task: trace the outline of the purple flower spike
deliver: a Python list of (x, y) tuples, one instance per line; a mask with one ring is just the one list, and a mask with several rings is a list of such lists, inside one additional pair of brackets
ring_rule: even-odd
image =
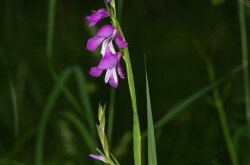
[(125, 77), (121, 67), (120, 60), (122, 53), (120, 52), (114, 54), (111, 52), (111, 48), (108, 46), (106, 50), (106, 52), (103, 57), (100, 61), (97, 67), (92, 67), (89, 73), (93, 76), (95, 77), (99, 77), (103, 71), (104, 70), (106, 70), (105, 79), (105, 83), (109, 83), (112, 87), (116, 88), (118, 86), (118, 82), (117, 71), (120, 78), (124, 79)]
[(95, 26), (98, 22), (104, 18), (108, 17), (110, 14), (107, 10), (108, 9), (103, 8), (99, 9), (100, 10), (94, 12), (90, 15), (85, 18), (89, 21), (89, 27)]
[(107, 3), (110, 3), (112, 1), (110, 0), (106, 0)]
[(92, 159), (103, 161), (101, 162), (107, 163), (104, 157), (100, 155), (94, 154), (89, 154), (89, 157), (94, 158)]

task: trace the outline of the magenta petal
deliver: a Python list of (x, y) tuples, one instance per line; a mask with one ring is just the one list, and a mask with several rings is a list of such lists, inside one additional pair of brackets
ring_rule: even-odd
[(107, 3), (110, 3), (112, 1), (110, 0), (106, 0)]
[(94, 37), (89, 39), (87, 42), (87, 44), (86, 49), (92, 51), (96, 50), (99, 45), (105, 40), (105, 37), (101, 37), (95, 36)]
[(117, 34), (114, 40), (115, 40), (116, 43), (119, 48), (125, 48), (128, 44), (128, 43), (123, 41), (123, 37), (121, 35)]
[(121, 66), (120, 62), (118, 62), (117, 67), (117, 71), (121, 79), (124, 79), (125, 77)]
[(106, 17), (109, 16), (109, 12), (104, 8), (102, 8), (88, 16), (86, 18), (89, 22), (89, 24), (90, 22), (89, 27), (91, 27), (95, 25), (101, 20)]
[(114, 54), (107, 56), (105, 55), (101, 60), (98, 66), (98, 68), (102, 70), (106, 69), (110, 69), (116, 65), (118, 61), (118, 56), (115, 54)]
[(118, 83), (114, 81), (113, 74), (112, 74), (109, 79), (109, 83), (112, 87), (117, 88), (118, 87)]
[(107, 25), (102, 26), (99, 31), (98, 30), (97, 36), (102, 37), (108, 38), (109, 37), (113, 34), (114, 29), (112, 25), (107, 24)]
[(89, 154), (89, 157), (94, 158), (92, 159), (103, 161), (105, 163), (106, 163), (105, 158), (103, 156), (95, 154)]
[(92, 67), (89, 72), (90, 74), (91, 75), (95, 77), (99, 77), (101, 74), (103, 70), (102, 70), (97, 67)]

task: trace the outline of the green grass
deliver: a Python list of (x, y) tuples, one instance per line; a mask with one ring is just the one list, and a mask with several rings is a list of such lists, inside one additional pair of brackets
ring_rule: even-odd
[(6, 55), (0, 42), (0, 52), (6, 73), (8, 77), (9, 87), (11, 95), (12, 105), (13, 112), (14, 126), (14, 130), (15, 138), (17, 139), (19, 136), (19, 119), (18, 110), (17, 99), (16, 90), (14, 86), (13, 79), (12, 81), (12, 76), (10, 75), (9, 68), (6, 58)]
[(155, 140), (154, 126), (153, 119), (152, 111), (151, 106), (150, 96), (149, 87), (148, 78), (147, 74), (146, 61), (145, 62), (145, 67), (146, 83), (146, 87), (147, 105), (147, 123), (148, 131), (147, 129), (148, 139), (148, 165), (157, 165), (157, 156)]
[(238, 2), (239, 10), (239, 20), (240, 24), (241, 40), (242, 59), (242, 63), (244, 80), (244, 88), (245, 96), (246, 112), (246, 116), (249, 128), (250, 130), (250, 95), (249, 72), (248, 59), (247, 34), (246, 22), (245, 13), (245, 6), (243, 1), (241, 0), (239, 0)]
[[(219, 117), (222, 129), (226, 143), (227, 148), (229, 153), (232, 165), (238, 165), (238, 160), (237, 156), (230, 132), (227, 119), (225, 114), (225, 110), (223, 102), (219, 91), (217, 87), (215, 87), (212, 92), (213, 92), (213, 97), (214, 101)], [(212, 84), (213, 83), (214, 83), (216, 79), (214, 68), (212, 63), (207, 63), (207, 68), (208, 76)]]

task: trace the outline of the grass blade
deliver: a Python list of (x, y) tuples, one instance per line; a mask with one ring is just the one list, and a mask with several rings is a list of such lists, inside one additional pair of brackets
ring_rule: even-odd
[(241, 37), (242, 55), (242, 64), (243, 70), (245, 95), (246, 109), (246, 114), (249, 130), (250, 128), (250, 94), (249, 79), (248, 56), (247, 39), (246, 18), (245, 20), (245, 7), (244, 2), (243, 0), (239, 0), (239, 15), (240, 27)]
[[(187, 107), (206, 94), (211, 91), (216, 87), (224, 82), (230, 78), (234, 75), (238, 73), (242, 70), (242, 66), (240, 65), (231, 70), (228, 74), (223, 77), (219, 79), (213, 83), (203, 88), (189, 97), (173, 108), (171, 109), (155, 124), (155, 129), (159, 129), (160, 128), (165, 124), (175, 117), (177, 115), (183, 111)], [(144, 136), (147, 134), (145, 133), (142, 135)]]
[(11, 95), (13, 110), (14, 126), (14, 130), (15, 138), (18, 138), (19, 134), (19, 118), (18, 111), (17, 100), (16, 91), (13, 83), (12, 78), (9, 72), (8, 65), (6, 58), (5, 58), (6, 56), (1, 44), (0, 45), (0, 53), (2, 57), (3, 63), (6, 69), (7, 74), (8, 78), (10, 91)]
[(88, 131), (88, 129), (78, 116), (73, 113), (68, 111), (64, 111), (63, 114), (63, 115), (70, 123), (74, 125), (74, 127), (78, 130), (86, 144), (91, 152), (95, 152), (95, 149), (96, 143), (92, 136), (91, 135)]
[(157, 165), (157, 159), (156, 148), (155, 141), (154, 126), (152, 113), (150, 97), (149, 87), (148, 80), (146, 64), (146, 60), (145, 63), (145, 67), (146, 83), (146, 87), (147, 105), (147, 116), (148, 134), (148, 165)]
[(85, 116), (88, 122), (91, 133), (94, 139), (97, 139), (95, 138), (96, 136), (95, 121), (94, 119), (93, 110), (91, 106), (91, 103), (89, 95), (87, 89), (87, 83), (84, 75), (79, 67), (76, 67), (75, 70), (75, 75), (78, 86), (79, 91), (80, 95), (81, 103), (84, 108), (86, 112), (86, 114)]
[(44, 137), (47, 124), (53, 108), (60, 94), (61, 90), (65, 83), (68, 79), (71, 74), (72, 74), (73, 70), (74, 69), (70, 68), (62, 72), (61, 77), (55, 84), (53, 89), (49, 95), (48, 99), (43, 110), (42, 116), (38, 126), (37, 139), (36, 143), (35, 156), (35, 165), (42, 165), (43, 163), (43, 149)]
[(46, 51), (47, 57), (49, 64), (49, 68), (54, 78), (56, 73), (53, 67), (52, 63), (53, 47), (54, 30), (55, 22), (56, 5), (56, 0), (48, 0), (48, 15), (47, 30), (47, 34)]
[(10, 88), (12, 100), (14, 119), (14, 127), (15, 137), (18, 138), (19, 136), (19, 118), (18, 111), (17, 100), (16, 91), (14, 87), (13, 83), (10, 79), (9, 82)]
[[(225, 140), (226, 144), (228, 150), (232, 165), (238, 165), (237, 155), (235, 149), (230, 132), (228, 125), (227, 118), (226, 118), (224, 105), (221, 98), (220, 93), (217, 87), (215, 87), (212, 92), (213, 92), (213, 97), (214, 101), (219, 117), (221, 125)], [(215, 77), (215, 73), (214, 68), (212, 63), (210, 62), (211, 63), (207, 63), (207, 68), (208, 76), (211, 82), (214, 82), (216, 78)]]
[[(137, 110), (137, 106), (135, 89), (134, 82), (133, 73), (130, 60), (128, 48), (125, 48), (124, 57), (124, 59), (126, 63), (127, 72), (129, 88), (131, 97), (133, 112), (133, 141), (134, 159), (135, 165), (141, 165), (141, 135), (140, 130), (139, 119)], [(122, 33), (121, 28), (119, 31)]]

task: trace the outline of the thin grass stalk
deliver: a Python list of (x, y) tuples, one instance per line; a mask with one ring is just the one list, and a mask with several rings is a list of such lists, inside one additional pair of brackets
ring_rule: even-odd
[(157, 156), (156, 149), (155, 138), (154, 127), (152, 111), (151, 104), (150, 95), (148, 79), (147, 72), (146, 61), (146, 57), (145, 60), (145, 70), (146, 84), (146, 88), (147, 106), (147, 119), (148, 137), (148, 149), (147, 147), (148, 153), (148, 165), (157, 165)]
[(137, 109), (136, 95), (134, 82), (133, 73), (130, 60), (129, 53), (128, 49), (126, 47), (125, 50), (124, 57), (126, 64), (127, 72), (129, 88), (132, 102), (133, 112), (133, 140), (134, 146), (133, 144), (134, 150), (134, 157), (135, 165), (141, 165), (141, 135), (140, 130), (139, 119)]
[[(223, 133), (226, 143), (227, 148), (228, 150), (232, 165), (238, 165), (238, 162), (236, 153), (235, 149), (229, 129), (227, 120), (226, 118), (224, 106), (218, 89), (219, 88), (215, 87), (212, 92), (213, 92), (213, 96), (215, 104), (219, 117)], [(207, 65), (207, 69), (209, 78), (211, 82), (211, 83), (215, 82), (215, 73), (213, 65), (211, 62), (208, 62)]]
[(55, 103), (61, 92), (62, 86), (64, 86), (64, 85), (69, 78), (72, 73), (73, 73), (73, 70), (74, 69), (70, 68), (62, 72), (61, 77), (55, 84), (53, 89), (49, 95), (46, 103), (43, 110), (43, 113), (39, 122), (37, 133), (36, 145), (35, 150), (35, 160), (34, 164), (37, 165), (43, 165), (43, 156), (44, 140), (46, 128), (49, 120), (49, 118), (52, 112), (53, 106), (54, 108)]
[[(242, 66), (240, 65), (231, 70), (228, 74), (222, 77), (209, 85), (208, 85), (204, 87), (181, 102), (176, 106), (167, 111), (167, 113), (157, 121), (154, 125), (154, 129), (157, 130), (161, 128), (167, 123), (177, 116), (177, 115), (183, 111), (189, 106), (202, 97), (206, 94), (211, 91), (216, 87), (220, 85), (229, 79), (233, 76), (241, 71), (242, 71)], [(142, 138), (145, 138), (147, 135), (147, 131), (144, 131), (142, 134)]]
[(241, 40), (242, 58), (242, 62), (244, 81), (245, 101), (246, 103), (246, 116), (249, 129), (250, 129), (250, 94), (249, 79), (248, 62), (248, 56), (247, 39), (246, 21), (245, 18), (245, 8), (243, 0), (238, 0), (239, 2), (239, 18), (240, 24)]
[[(141, 135), (140, 130), (139, 119), (137, 109), (136, 95), (135, 88), (133, 73), (130, 59), (128, 47), (126, 47), (123, 52), (124, 52), (123, 58), (124, 58), (126, 65), (128, 81), (129, 89), (132, 103), (133, 115), (133, 145), (134, 157), (134, 161), (135, 165), (141, 165)], [(111, 17), (111, 18), (114, 25), (118, 30), (123, 37), (125, 41), (127, 41), (126, 40), (121, 27), (118, 20), (117, 20), (116, 16), (115, 1), (111, 1), (111, 3), (115, 3), (113, 5), (114, 10), (113, 14), (115, 15)], [(106, 3), (107, 8), (109, 9), (109, 8)]]
[(50, 70), (53, 76), (53, 77), (57, 77), (57, 75), (53, 66), (52, 58), (53, 52), (53, 44), (54, 32), (55, 20), (56, 4), (57, 1), (55, 0), (48, 0), (48, 15), (47, 32), (47, 40), (46, 51), (49, 67)]
[(11, 94), (13, 108), (14, 122), (14, 126), (15, 138), (18, 139), (19, 135), (19, 117), (18, 110), (17, 101), (17, 97), (15, 88), (13, 84), (13, 82), (10, 78), (9, 82)]
[(9, 85), (11, 96), (12, 103), (13, 109), (14, 128), (14, 133), (16, 140), (19, 136), (19, 117), (18, 113), (17, 98), (16, 92), (12, 78), (11, 74), (10, 76), (9, 67), (6, 59), (6, 55), (3, 49), (1, 43), (0, 45), (0, 55), (1, 53), (3, 63), (5, 68), (6, 68), (6, 72), (8, 77)]
[[(48, 3), (48, 14), (47, 33), (47, 43), (46, 52), (48, 61), (49, 69), (51, 73), (54, 80), (57, 81), (60, 79), (54, 67), (53, 66), (53, 61), (52, 59), (53, 55), (53, 51), (54, 43), (53, 45), (54, 37), (55, 18), (57, 0), (49, 0)], [(82, 108), (81, 106), (75, 98), (67, 88), (63, 86), (62, 89), (63, 92), (67, 98), (71, 103), (80, 115), (83, 117), (85, 116), (82, 112)], [(89, 125), (91, 130), (91, 135), (92, 133), (93, 137), (96, 137), (94, 122), (94, 117), (92, 113), (92, 111), (87, 111), (90, 112), (88, 117), (87, 120), (89, 121)], [(85, 109), (88, 110), (88, 109), (89, 108)]]

